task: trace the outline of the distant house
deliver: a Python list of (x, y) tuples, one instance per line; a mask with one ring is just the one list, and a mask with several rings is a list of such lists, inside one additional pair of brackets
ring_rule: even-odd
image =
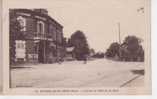
[(70, 61), (68, 60), (74, 60), (75, 58), (74, 52), (72, 51), (74, 51), (74, 47), (67, 47), (66, 50), (66, 55), (65, 60), (66, 60)]
[[(23, 62), (36, 62), (40, 63), (55, 62), (57, 59), (58, 58), (62, 56), (64, 48), (62, 43), (63, 41), (63, 26), (60, 24), (58, 22), (48, 15), (48, 11), (44, 9), (10, 9), (9, 13), (10, 15), (10, 22), (12, 22), (12, 20), (17, 20), (23, 28), (20, 30), (22, 35), (24, 35), (23, 37), (21, 36), (15, 36), (20, 34), (16, 33), (13, 33), (11, 30), (10, 33), (10, 63)], [(10, 29), (12, 28), (11, 26)]]

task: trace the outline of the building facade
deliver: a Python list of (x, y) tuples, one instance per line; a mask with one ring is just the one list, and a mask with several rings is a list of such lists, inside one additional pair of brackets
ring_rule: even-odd
[(48, 15), (48, 11), (45, 9), (10, 9), (9, 12), (10, 18), (9, 23), (10, 21), (10, 64), (12, 64), (22, 62), (28, 62), (47, 63), (52, 63), (57, 61), (64, 57), (64, 53), (65, 52), (64, 49), (65, 49), (63, 43), (63, 26), (56, 21), (51, 17)]

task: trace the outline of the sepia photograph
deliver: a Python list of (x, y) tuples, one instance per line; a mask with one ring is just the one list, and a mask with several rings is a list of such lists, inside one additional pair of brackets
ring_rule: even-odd
[[(58, 88), (94, 88), (92, 89), (101, 88), (118, 88), (122, 89), (133, 88), (140, 88), (151, 87), (148, 83), (151, 80), (149, 71), (150, 65), (150, 36), (149, 9), (150, 5), (149, 4), (150, 0), (78, 0), (46, 0), (43, 4), (41, 3), (37, 6), (33, 6), (38, 2), (33, 2), (29, 5), (27, 1), (21, 2), (17, 2), (20, 0), (14, 0), (11, 2), (5, 2), (6, 12), (8, 23), (8, 36), (8, 54), (9, 70), (8, 74), (9, 78), (9, 89), (17, 89), (24, 88), (28, 89), (33, 88), (51, 88), (49, 89)], [(144, 93), (148, 94), (151, 92), (146, 88)]]

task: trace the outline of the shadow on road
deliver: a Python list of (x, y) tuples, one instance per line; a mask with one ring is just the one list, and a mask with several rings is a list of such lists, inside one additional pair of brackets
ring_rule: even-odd
[(16, 67), (11, 67), (11, 69), (21, 69), (30, 68), (32, 67), (22, 67), (18, 66)]
[(142, 69), (143, 70), (132, 70), (130, 71), (134, 74), (143, 75), (145, 74), (145, 71)]

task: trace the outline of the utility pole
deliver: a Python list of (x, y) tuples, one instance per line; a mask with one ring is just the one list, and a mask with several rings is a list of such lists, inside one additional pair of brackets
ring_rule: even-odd
[(120, 25), (120, 21), (118, 24), (118, 28), (119, 40), (120, 45), (121, 43), (121, 34)]

